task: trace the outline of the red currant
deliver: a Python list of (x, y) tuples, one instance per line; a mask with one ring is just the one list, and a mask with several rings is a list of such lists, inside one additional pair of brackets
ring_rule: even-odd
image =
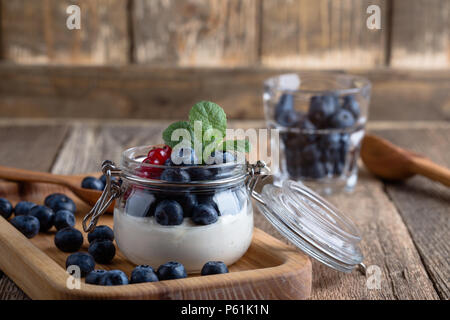
[[(154, 167), (141, 166), (139, 176), (146, 178), (154, 179), (159, 177), (163, 169)], [(147, 158), (143, 160), (143, 163), (154, 165), (162, 165), (163, 163), (159, 157), (149, 158), (147, 156)]]

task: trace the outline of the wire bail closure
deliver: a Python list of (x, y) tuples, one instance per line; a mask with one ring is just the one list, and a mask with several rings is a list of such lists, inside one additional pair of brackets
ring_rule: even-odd
[(106, 184), (102, 194), (88, 214), (84, 218), (82, 224), (84, 232), (90, 232), (96, 227), (99, 217), (104, 214), (113, 201), (115, 199), (119, 197), (121, 192), (120, 187), (120, 183), (112, 179), (111, 177), (120, 176), (121, 170), (115, 165), (113, 161), (109, 160), (102, 161), (102, 171), (106, 178)]
[(259, 193), (255, 191), (255, 187), (257, 186), (260, 181), (264, 181), (269, 177), (271, 172), (269, 168), (264, 161), (258, 160), (255, 164), (251, 164), (247, 163), (247, 172), (248, 176), (246, 182), (245, 182), (250, 195), (253, 198), (263, 205), (267, 205), (266, 204), (262, 197)]

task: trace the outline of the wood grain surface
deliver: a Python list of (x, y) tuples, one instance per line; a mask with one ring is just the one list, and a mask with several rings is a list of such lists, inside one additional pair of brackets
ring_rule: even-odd
[[(380, 66), (385, 64), (386, 44), (389, 29), (386, 22), (387, 12), (387, 1), (383, 0), (371, 1), (352, 0), (344, 1), (320, 0), (315, 1), (303, 0), (296, 1), (284, 0), (262, 1), (261, 64), (268, 66), (293, 68), (297, 67), (306, 68), (332, 68)], [(366, 21), (369, 16), (366, 11), (369, 5), (378, 5), (381, 11), (382, 23), (382, 30), (371, 30), (366, 27)]]
[(229, 67), (253, 65), (257, 60), (258, 49), (257, 16), (259, 12), (258, 7), (260, 0), (226, 0), (196, 1), (158, 0), (154, 1), (134, 0), (132, 13), (135, 55), (135, 62), (156, 65), (187, 66), (225, 66)]
[[(377, 290), (369, 290), (366, 285), (367, 279), (357, 273), (343, 274), (333, 271), (317, 262), (313, 262), (313, 276), (312, 299), (436, 299), (448, 297), (448, 216), (448, 201), (447, 192), (434, 185), (430, 187), (418, 178), (414, 178), (406, 183), (406, 187), (388, 184), (378, 181), (362, 168), (360, 174), (360, 179), (354, 194), (333, 196), (329, 199), (355, 221), (363, 234), (362, 248), (367, 265), (378, 265), (381, 271), (381, 288)], [(51, 171), (61, 173), (76, 173), (97, 170), (101, 160), (108, 157), (117, 160), (122, 149), (129, 146), (158, 142), (158, 137), (165, 124), (156, 122), (133, 122), (126, 124), (117, 122), (105, 123), (82, 123), (69, 124), (69, 130), (63, 144), (57, 153), (53, 154), (54, 160)], [(390, 129), (376, 124), (370, 127), (379, 127), (374, 133), (384, 135), (398, 143), (429, 155), (433, 160), (445, 165), (449, 157), (440, 151), (445, 139), (450, 133), (448, 126), (435, 131), (431, 122), (428, 129)], [(259, 213), (255, 213), (255, 225), (282, 240), (284, 240)], [(5, 289), (0, 295), (4, 299), (23, 297), (17, 290)], [(232, 123), (233, 126), (254, 126), (263, 123), (241, 121)], [(23, 151), (9, 149), (11, 159), (20, 159)], [(11, 288), (11, 283), (4, 275), (0, 282), (0, 288)], [(7, 132), (10, 125), (4, 124), (1, 132)], [(5, 139), (0, 139), (0, 150), (5, 150), (3, 146)], [(14, 165), (10, 162), (5, 163), (0, 159), (1, 165)], [(50, 124), (44, 131), (53, 130)]]
[[(134, 66), (120, 67), (77, 67), (19, 66), (0, 63), (0, 78), (5, 80), (0, 82), (0, 117), (61, 118), (92, 118), (105, 119), (109, 118), (160, 119), (183, 119), (193, 104), (201, 100), (213, 100), (225, 109), (230, 119), (263, 119), (262, 93), (264, 80), (271, 76), (286, 72), (286, 70), (243, 68), (230, 70), (218, 68), (196, 69), (186, 68), (182, 69)], [(436, 120), (450, 120), (450, 74), (444, 71), (426, 72), (379, 70), (349, 70), (349, 72), (369, 77), (373, 84), (370, 115), (371, 120), (411, 121)]]
[[(128, 62), (128, 52), (129, 48), (127, 17), (127, 1), (117, 0), (81, 0), (76, 2), (67, 0), (38, 0), (34, 1), (22, 0), (11, 1), (1, 0), (2, 11), (1, 22), (3, 59), (17, 63), (32, 64), (89, 64), (122, 64)], [(66, 12), (67, 6), (77, 4), (81, 10), (81, 30), (69, 30), (66, 25), (66, 21), (69, 16)]]
[(392, 1), (393, 7), (391, 35), (392, 39), (391, 46), (391, 56), (390, 65), (394, 67), (407, 68), (433, 68), (437, 69), (450, 67), (450, 2), (446, 0), (396, 0)]
[[(450, 271), (448, 267), (450, 263), (450, 244), (449, 240), (450, 230), (450, 189), (422, 177), (414, 177), (403, 183), (386, 183), (386, 191), (405, 222), (430, 277), (440, 298), (448, 300), (450, 296)], [(373, 131), (378, 134), (401, 146), (409, 148), (416, 152), (426, 155), (437, 163), (450, 168), (450, 151), (448, 147), (448, 138), (450, 134), (450, 130), (440, 129), (423, 129), (421, 130), (401, 131), (395, 130)]]

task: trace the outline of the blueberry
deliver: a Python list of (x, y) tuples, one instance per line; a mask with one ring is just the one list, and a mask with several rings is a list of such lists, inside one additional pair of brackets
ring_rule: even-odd
[(338, 133), (333, 133), (329, 134), (325, 134), (320, 137), (319, 146), (322, 150), (326, 150), (331, 149), (336, 150), (340, 148), (341, 142), (341, 135)]
[(120, 270), (110, 270), (112, 271), (107, 271), (105, 274), (100, 277), (99, 284), (105, 286), (106, 286), (127, 285), (129, 282), (128, 278), (124, 272)]
[(302, 163), (307, 163), (305, 164), (313, 163), (319, 160), (321, 155), (321, 153), (317, 145), (315, 144), (311, 144), (304, 147), (301, 151), (301, 159)]
[(165, 166), (173, 166), (175, 165), (172, 160), (171, 158), (168, 158), (164, 163)]
[(34, 206), (30, 211), (29, 215), (36, 217), (39, 220), (40, 224), (40, 230), (41, 232), (45, 232), (49, 230), (54, 224), (55, 214), (52, 209), (49, 208), (45, 206), (39, 205), (38, 206)]
[(86, 275), (85, 281), (87, 284), (91, 284), (98, 285), (100, 282), (101, 277), (103, 277), (106, 273), (108, 271), (97, 269), (99, 270), (94, 270), (90, 272)]
[(348, 95), (344, 97), (344, 102), (343, 100), (342, 108), (351, 112), (355, 119), (359, 119), (358, 118), (360, 114), (360, 108), (359, 103), (358, 103), (353, 95)]
[(201, 274), (203, 276), (207, 275), (220, 274), (227, 273), (229, 272), (227, 267), (224, 262), (218, 261), (209, 261), (202, 267)]
[(216, 209), (210, 204), (200, 204), (195, 207), (194, 208), (192, 214), (192, 218), (191, 218), (194, 223), (201, 225), (208, 225), (214, 223), (218, 220), (218, 213)]
[(94, 270), (95, 264), (94, 258), (89, 254), (87, 253), (81, 252), (77, 252), (68, 256), (66, 260), (66, 270), (69, 266), (73, 265), (78, 266), (80, 269), (81, 277), (85, 276), (89, 273)]
[(44, 202), (45, 206), (49, 207), (50, 208), (55, 212), (59, 211), (60, 210), (68, 210), (72, 212), (76, 212), (76, 207), (74, 201), (64, 194), (59, 193), (55, 193), (46, 197)]
[(235, 156), (229, 152), (227, 152), (217, 151), (217, 150), (212, 152), (209, 159), (208, 160), (208, 164), (219, 164), (235, 162), (236, 160)]
[(52, 208), (54, 212), (56, 212), (62, 210), (67, 210), (75, 213), (76, 211), (76, 206), (72, 199), (69, 198), (65, 198), (55, 202)]
[(81, 232), (76, 229), (69, 227), (57, 231), (55, 236), (54, 241), (57, 248), (64, 252), (74, 252), (78, 251), (81, 247), (83, 243), (83, 237)]
[(93, 231), (91, 231), (88, 235), (88, 242), (90, 243), (96, 240), (108, 240), (113, 241), (114, 239), (114, 234), (113, 230), (109, 227), (105, 225), (101, 225), (96, 227), (95, 227)]
[(181, 263), (175, 262), (171, 261), (173, 262), (168, 262), (160, 266), (157, 271), (157, 275), (159, 280), (165, 280), (178, 279), (185, 278), (188, 276), (184, 267)]
[(83, 178), (81, 185), (82, 188), (97, 190), (103, 191), (102, 190), (104, 189), (105, 185), (101, 180), (91, 176), (90, 176)]
[(197, 196), (198, 203), (201, 204), (207, 204), (213, 207), (217, 212), (220, 217), (221, 214), (219, 208), (215, 200), (214, 199), (215, 194), (214, 192), (212, 193), (202, 193), (202, 194)]
[(160, 179), (163, 180), (171, 182), (188, 182), (190, 181), (190, 177), (186, 170), (181, 169), (177, 168), (166, 168), (161, 175)]
[(302, 168), (302, 172), (305, 177), (309, 178), (318, 179), (323, 178), (326, 174), (326, 169), (323, 163), (319, 162), (314, 162), (316, 163), (312, 163), (307, 166)]
[(181, 205), (177, 201), (171, 200), (163, 200), (156, 206), (155, 213), (155, 218), (158, 223), (162, 225), (178, 225), (182, 224), (183, 220), (183, 209)]
[(275, 108), (275, 119), (279, 124), (283, 126), (290, 127), (294, 126), (299, 120), (300, 116), (294, 109), (294, 98), (292, 94), (283, 94), (280, 99)]
[(4, 198), (0, 198), (0, 216), (2, 216), (6, 219), (7, 219), (12, 215), (13, 209), (12, 205), (8, 200)]
[(22, 215), (20, 215), (15, 217), (10, 221), (12, 225), (28, 238), (32, 238), (38, 234), (40, 228), (40, 224), (38, 219), (36, 217), (32, 216)]
[(18, 216), (25, 215), (29, 215), (31, 208), (32, 208), (37, 205), (36, 204), (32, 202), (26, 201), (21, 201), (17, 203), (14, 209), (15, 215)]
[(310, 104), (308, 112), (308, 116), (312, 123), (319, 128), (326, 128), (327, 126), (328, 119), (336, 112), (338, 108), (338, 104), (337, 97), (333, 95), (326, 95), (322, 96), (313, 96), (310, 100)]
[(108, 264), (111, 262), (115, 255), (116, 251), (116, 249), (112, 241), (103, 239), (97, 239), (99, 240), (94, 240), (89, 246), (88, 250), (89, 254), (91, 254), (96, 262), (102, 264)]
[[(103, 185), (106, 186), (106, 175), (103, 174), (99, 179), (100, 179), (101, 182), (102, 180)], [(111, 177), (111, 180), (114, 181), (118, 181), (120, 185), (121, 182), (121, 179), (116, 180), (118, 179), (115, 177)]]
[(176, 201), (182, 206), (183, 212), (184, 217), (191, 217), (193, 208), (197, 205), (197, 199), (195, 195), (191, 193), (187, 193), (183, 194), (180, 194), (180, 195), (176, 197)]
[(171, 155), (171, 159), (174, 165), (194, 165), (199, 163), (198, 159), (193, 149), (187, 147), (183, 147), (178, 149), (178, 152), (172, 152)]
[(55, 213), (54, 224), (57, 230), (59, 230), (68, 227), (74, 227), (75, 225), (75, 216), (71, 211), (65, 210), (61, 210)]
[(157, 276), (152, 267), (151, 267), (147, 265), (142, 265), (135, 267), (131, 274), (130, 281), (130, 283), (140, 283), (151, 282), (155, 282), (159, 281), (159, 280)]
[(47, 196), (44, 201), (44, 205), (50, 208), (52, 208), (55, 202), (65, 198), (69, 198), (65, 195), (60, 193), (54, 193)]
[(329, 126), (332, 128), (337, 128), (342, 129), (351, 127), (355, 124), (355, 120), (351, 112), (347, 110), (343, 109), (341, 109), (332, 116), (329, 122)]
[(200, 181), (211, 180), (215, 174), (214, 170), (209, 169), (198, 166), (199, 167), (195, 167), (191, 168), (188, 170), (190, 178), (194, 181)]

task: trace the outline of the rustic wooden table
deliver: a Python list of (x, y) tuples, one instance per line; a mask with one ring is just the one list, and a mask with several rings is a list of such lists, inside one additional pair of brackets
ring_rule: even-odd
[[(313, 262), (313, 284), (312, 299), (448, 299), (450, 295), (449, 284), (450, 274), (449, 257), (450, 235), (450, 189), (420, 177), (415, 177), (403, 183), (386, 183), (374, 178), (361, 165), (360, 178), (354, 193), (334, 196), (329, 198), (356, 222), (363, 236), (362, 246), (366, 265), (378, 265), (381, 270), (381, 289), (368, 289), (365, 277), (358, 273), (346, 274), (336, 272), (318, 263)], [(17, 167), (66, 174), (96, 171), (103, 159), (119, 160), (120, 151), (130, 146), (158, 143), (161, 132), (167, 124), (163, 121), (102, 121), (20, 120), (0, 120), (0, 164)], [(428, 156), (438, 163), (450, 167), (450, 152), (448, 141), (450, 134), (450, 123), (443, 121), (393, 123), (377, 121), (369, 123), (369, 131)], [(3, 273), (0, 277), (0, 299), (25, 299), (29, 298)], [(279, 238), (278, 234), (260, 214), (256, 213), (256, 226)], [(244, 128), (265, 126), (262, 121), (234, 121), (231, 126)]]

